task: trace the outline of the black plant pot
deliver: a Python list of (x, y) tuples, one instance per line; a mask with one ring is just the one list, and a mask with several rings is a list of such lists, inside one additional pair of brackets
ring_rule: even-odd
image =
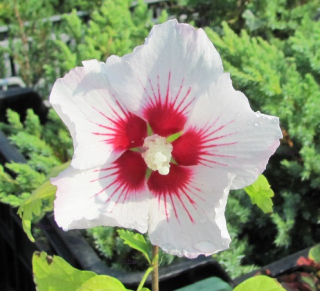
[[(127, 273), (111, 269), (100, 259), (96, 253), (81, 234), (80, 230), (73, 230), (66, 232), (62, 231), (56, 224), (51, 213), (43, 218), (41, 222), (42, 228), (46, 234), (50, 242), (58, 253), (61, 256), (71, 263), (76, 259), (74, 263), (82, 269), (93, 271), (99, 274), (107, 274), (118, 279), (129, 289), (136, 289), (139, 284), (144, 272), (137, 272)], [(206, 278), (214, 276), (218, 277), (226, 282), (231, 283), (231, 279), (217, 262), (210, 257), (201, 257), (191, 260), (185, 259), (184, 261), (160, 268), (159, 272), (160, 290), (174, 290), (185, 286)], [(146, 287), (151, 287), (151, 279), (150, 276), (146, 282)]]
[(53, 252), (49, 245), (37, 241), (33, 244), (24, 232), (22, 227), (21, 218), (16, 214), (17, 210), (5, 204), (0, 203), (0, 256), (1, 268), (0, 291), (31, 291), (35, 290), (32, 274), (32, 267), (31, 262), (34, 251), (38, 251)]
[[(0, 290), (16, 290), (33, 291), (35, 288), (32, 277), (32, 271), (31, 260), (34, 251), (48, 251), (50, 247), (42, 245), (38, 242), (32, 243), (25, 234), (23, 230), (20, 217), (17, 214), (17, 209), (14, 209), (8, 205), (0, 203), (0, 261), (2, 266), (4, 266), (1, 276), (0, 285)], [(43, 122), (48, 111), (46, 107), (43, 103), (39, 95), (30, 88), (13, 88), (6, 91), (0, 91), (0, 122), (6, 121), (6, 111), (9, 108), (19, 113), (22, 119), (26, 117), (26, 109), (31, 108), (38, 114)], [(22, 154), (12, 145), (2, 131), (0, 131), (0, 163), (4, 164), (11, 161), (22, 163), (27, 163)]]
[(277, 261), (269, 264), (257, 270), (255, 270), (244, 275), (238, 277), (233, 280), (233, 285), (235, 286), (252, 277), (259, 274), (266, 274), (271, 277), (276, 278), (281, 276), (285, 274), (289, 274), (293, 271), (297, 269), (296, 265), (297, 261), (300, 257), (308, 257), (308, 254), (311, 248), (311, 247), (308, 248), (300, 251)]
[[(4, 261), (9, 262), (11, 252), (15, 252), (16, 256), (23, 258), (30, 280), (32, 280), (31, 273), (32, 275), (31, 259), (33, 251), (38, 250), (45, 250), (52, 254), (56, 254), (62, 257), (76, 268), (93, 271), (99, 274), (106, 274), (119, 279), (127, 288), (136, 289), (144, 273), (142, 272), (126, 273), (114, 270), (106, 266), (89, 244), (79, 230), (73, 230), (66, 232), (62, 231), (56, 224), (51, 213), (47, 215), (39, 222), (39, 227), (44, 232), (50, 245), (32, 244), (23, 232), (20, 219), (12, 208), (0, 203), (1, 210), (7, 209), (1, 213), (0, 230), (0, 242), (1, 252), (0, 256), (4, 256)], [(210, 257), (200, 257), (193, 260), (186, 259), (182, 262), (161, 268), (159, 272), (160, 283), (160, 290), (164, 290), (168, 291), (183, 287), (203, 279), (215, 276), (220, 278), (226, 282), (231, 283), (231, 279), (228, 275), (218, 263)], [(43, 122), (46, 120), (47, 109), (38, 94), (30, 89), (24, 88), (10, 92), (8, 91), (0, 92), (0, 115), (4, 121), (4, 115), (6, 110), (10, 108), (20, 113), (23, 119), (28, 108), (33, 108)], [(2, 164), (12, 161), (20, 163), (26, 163), (26, 159), (22, 155), (9, 141), (5, 135), (0, 131), (0, 161)], [(3, 248), (2, 243), (3, 238), (7, 243), (11, 241), (13, 246), (23, 241), (22, 246), (9, 249), (8, 251), (7, 246)], [(10, 237), (11, 221), (15, 221), (17, 235), (14, 237)], [(12, 273), (12, 268), (8, 268), (5, 274), (8, 282), (12, 281), (10, 277)], [(21, 288), (17, 285), (16, 290), (28, 291), (34, 289), (28, 289), (25, 285)], [(151, 286), (151, 278), (149, 277), (146, 283), (147, 288)], [(18, 270), (13, 276), (22, 278)], [(5, 223), (7, 227), (2, 227)]]
[(24, 117), (25, 119), (27, 109), (32, 108), (36, 114), (40, 117), (41, 122), (45, 121), (48, 108), (45, 106), (40, 97), (33, 89), (29, 88), (18, 88), (13, 88), (6, 91), (0, 91), (0, 121), (2, 122), (6, 121), (6, 112), (9, 108), (19, 113), (19, 114), (24, 121)]

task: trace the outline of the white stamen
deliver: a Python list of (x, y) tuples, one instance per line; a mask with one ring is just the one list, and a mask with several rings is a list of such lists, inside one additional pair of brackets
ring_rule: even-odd
[(148, 167), (152, 170), (157, 171), (162, 175), (168, 175), (170, 167), (171, 153), (173, 148), (171, 144), (166, 142), (166, 138), (160, 136), (156, 134), (145, 138), (144, 142), (143, 147), (148, 148), (142, 155)]

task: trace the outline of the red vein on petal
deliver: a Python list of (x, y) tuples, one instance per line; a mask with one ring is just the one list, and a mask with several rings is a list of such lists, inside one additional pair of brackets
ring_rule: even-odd
[(145, 121), (139, 117), (131, 113), (125, 111), (117, 101), (116, 102), (123, 113), (125, 117), (121, 117), (112, 107), (113, 113), (114, 111), (117, 117), (112, 117), (107, 116), (99, 110), (93, 107), (93, 108), (107, 120), (113, 124), (114, 126), (91, 122), (94, 124), (103, 129), (108, 132), (99, 132), (95, 131), (91, 134), (98, 136), (103, 136), (110, 137), (99, 141), (112, 145), (114, 150), (119, 151), (126, 150), (130, 148), (142, 146), (144, 139), (147, 135), (147, 125)]
[(118, 185), (118, 187), (114, 190), (112, 195), (105, 201), (108, 202), (112, 199), (111, 198), (116, 194), (119, 194), (117, 201), (116, 200), (115, 205), (118, 203), (119, 199), (123, 193), (123, 191), (126, 189), (122, 189), (120, 193), (119, 188), (120, 190), (123, 186), (123, 188), (126, 187), (122, 185)]
[(115, 173), (112, 173), (108, 175), (101, 177), (98, 178), (90, 181), (91, 182), (100, 181), (98, 180), (109, 178), (110, 177), (118, 174), (118, 172), (113, 172)]
[(123, 196), (122, 203), (123, 204), (126, 200), (126, 199), (128, 196), (128, 191), (127, 187), (124, 187), (117, 200), (115, 204), (116, 206), (120, 200), (121, 196)]
[(169, 100), (170, 85), (171, 73), (172, 72), (169, 72), (168, 79), (167, 88), (165, 100), (165, 106), (168, 106)]
[(200, 164), (208, 166), (206, 163), (203, 162), (207, 162), (213, 164), (224, 166), (228, 166), (229, 165), (225, 164), (211, 160), (200, 157), (199, 160), (199, 162)]
[(161, 94), (160, 87), (160, 83), (159, 79), (160, 79), (159, 75), (157, 75), (157, 83), (158, 93), (158, 97), (157, 95), (158, 100), (155, 101), (159, 101), (157, 102), (161, 103)]
[(92, 108), (105, 118), (108, 119), (108, 118), (104, 113), (97, 109), (93, 106), (92, 107)]
[(196, 206), (196, 202), (192, 199), (191, 198), (186, 191), (183, 191), (184, 194), (192, 205)]
[(213, 135), (224, 128), (230, 124), (234, 122), (234, 120), (231, 120), (231, 121), (223, 125), (222, 125), (216, 129), (210, 132), (209, 131), (211, 127), (212, 129), (213, 125), (208, 125), (204, 128), (204, 132), (207, 132), (207, 135), (203, 135), (204, 140), (205, 139), (209, 136), (212, 136)]
[[(191, 191), (190, 192), (199, 199), (205, 202), (208, 200), (203, 199), (203, 198), (195, 193), (195, 192)], [(200, 189), (195, 187), (192, 185), (189, 186), (197, 191), (196, 192), (197, 192), (201, 193), (201, 190)], [(195, 209), (197, 205), (198, 204), (194, 204)]]
[(183, 78), (178, 92), (176, 96), (173, 101), (173, 103), (176, 103), (177, 100), (180, 95), (181, 91), (183, 87), (184, 82), (184, 78)]
[[(112, 118), (111, 118), (107, 116), (102, 112), (96, 108), (94, 107), (92, 107), (92, 108), (105, 118), (113, 123), (117, 124), (118, 125), (120, 124), (118, 123), (117, 123), (116, 119)], [(122, 118), (118, 113), (113, 107), (113, 106), (110, 105), (108, 101), (106, 101), (107, 104), (110, 109), (111, 107), (111, 109), (118, 119), (119, 120), (123, 120), (123, 116)]]
[(161, 76), (157, 75), (156, 88), (157, 86), (157, 92), (155, 92), (154, 87), (150, 79), (148, 79), (153, 96), (147, 92), (147, 89), (141, 84), (146, 93), (148, 97), (143, 106), (143, 115), (150, 125), (154, 133), (158, 134), (165, 137), (169, 136), (182, 130), (187, 119), (188, 109), (191, 105), (194, 102), (195, 98), (187, 102), (189, 96), (192, 89), (193, 88), (189, 87), (185, 95), (181, 99), (180, 97), (183, 87), (184, 80), (183, 78), (178, 92), (173, 100), (170, 96), (171, 96), (175, 93), (171, 91), (171, 72), (169, 72), (168, 75), (166, 87), (166, 95), (162, 96), (160, 84), (160, 77)]
[(113, 106), (110, 105), (109, 102), (106, 102), (109, 107), (109, 109), (110, 107), (112, 111), (119, 120), (123, 119), (119, 114), (113, 107)]
[(233, 155), (235, 156), (230, 155), (226, 155), (213, 153), (203, 152), (199, 152), (200, 154), (205, 155), (219, 157), (223, 157), (234, 158), (237, 156)]
[[(213, 159), (215, 157), (232, 158), (237, 157), (233, 155), (226, 155), (218, 153), (213, 152), (212, 149), (219, 147), (233, 145), (238, 142), (228, 142), (217, 144), (214, 142), (236, 134), (237, 132), (228, 133), (223, 135), (217, 136), (213, 136), (229, 125), (234, 122), (234, 119), (218, 127), (213, 127), (219, 119), (218, 117), (212, 124), (206, 124), (202, 129), (191, 128), (188, 130), (179, 138), (172, 143), (173, 147), (172, 155), (175, 160), (178, 164), (188, 166), (200, 164), (204, 165), (209, 166), (209, 164), (213, 164), (225, 166), (229, 165), (226, 163), (219, 162)], [(208, 157), (212, 157), (211, 159)]]
[[(118, 106), (126, 118), (127, 116), (128, 118), (128, 111), (124, 109), (123, 108), (120, 104), (118, 100), (115, 95), (116, 94), (113, 94), (111, 95), (114, 101)], [(115, 110), (114, 106), (109, 103), (108, 100), (105, 99), (105, 101), (108, 106), (108, 109), (109, 107), (112, 111), (114, 115), (115, 114), (118, 119), (122, 119), (124, 118), (120, 116), (118, 111), (116, 110)]]
[[(169, 221), (169, 215), (167, 207), (168, 198), (171, 203), (173, 212), (179, 223), (180, 223), (178, 215), (177, 207), (175, 199), (176, 197), (181, 203), (182, 207), (189, 217), (191, 221), (195, 221), (194, 220), (185, 203), (182, 199), (184, 195), (193, 207), (196, 208), (196, 203), (189, 195), (193, 194), (189, 187), (192, 182), (192, 174), (191, 169), (172, 164), (170, 170), (169, 174), (165, 176), (161, 175), (157, 172), (152, 172), (152, 173), (147, 183), (150, 191), (155, 197), (158, 197), (158, 201), (162, 198), (164, 202), (165, 213), (167, 221)], [(189, 190), (190, 194), (187, 194)]]
[[(228, 134), (213, 138), (209, 139), (206, 139), (204, 143), (206, 143), (217, 140), (230, 136), (235, 135), (233, 134), (237, 134), (237, 132), (233, 132), (233, 133)], [(207, 147), (208, 146), (203, 146), (203, 148)]]
[(179, 225), (180, 223), (177, 213), (176, 209), (175, 204), (172, 198), (172, 193), (170, 192), (166, 195), (169, 195), (171, 201), (174, 211), (175, 217), (177, 218)]
[[(237, 144), (237, 142), (233, 142), (231, 143), (217, 144), (213, 145), (212, 147), (214, 147), (227, 146)], [(235, 156), (231, 156), (229, 157), (233, 157)]]
[(109, 171), (109, 173), (105, 175), (102, 175), (96, 179), (91, 180), (92, 183), (97, 182), (105, 185), (100, 191), (94, 194), (91, 198), (97, 197), (103, 193), (107, 194), (108, 197), (105, 201), (105, 203), (109, 203), (117, 194), (118, 196), (115, 202), (114, 207), (120, 203), (124, 204), (127, 200), (136, 195), (143, 192), (146, 187), (145, 183), (146, 165), (143, 159), (140, 154), (131, 151), (127, 151), (118, 158), (113, 164), (114, 166), (98, 170), (102, 173), (105, 173), (105, 171)]
[[(148, 81), (150, 85), (151, 89), (153, 93), (154, 98), (156, 98), (156, 96), (152, 83), (150, 78), (148, 78)], [(148, 97), (151, 99), (149, 96)]]
[(181, 203), (189, 218), (192, 223), (193, 223), (195, 222), (191, 215), (189, 211), (186, 207), (180, 196), (181, 195), (178, 195), (176, 196)]
[[(113, 93), (112, 95), (114, 99), (114, 100), (124, 115), (128, 118), (131, 113), (130, 113), (125, 109), (123, 108), (118, 99)], [(112, 110), (114, 111), (114, 109), (112, 106)]]
[(115, 169), (119, 168), (116, 166), (112, 166), (114, 167), (111, 167), (99, 169), (94, 170), (94, 172), (107, 171), (108, 170)]
[(165, 212), (167, 221), (169, 221), (169, 216), (168, 212), (167, 207), (166, 195), (164, 195), (164, 200)]
[[(155, 106), (155, 104), (153, 100), (152, 99), (152, 95), (151, 97), (146, 87), (144, 86), (139, 77), (138, 76), (138, 80), (143, 89), (146, 94), (152, 105)], [(152, 86), (151, 81), (152, 80), (148, 79), (150, 85), (153, 93), (154, 98), (156, 98), (156, 96), (154, 90)]]
[[(181, 106), (185, 101), (186, 99), (189, 95), (191, 91), (191, 87), (190, 86), (186, 94), (183, 98), (179, 104), (176, 109), (176, 111), (179, 111), (179, 110)], [(181, 108), (180, 112), (184, 112), (186, 109), (186, 108), (190, 106), (195, 99), (193, 98), (182, 110)]]

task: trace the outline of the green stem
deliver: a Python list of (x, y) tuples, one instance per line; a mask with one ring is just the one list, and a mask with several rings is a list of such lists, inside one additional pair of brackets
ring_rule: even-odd
[(159, 283), (158, 266), (158, 260), (159, 254), (158, 256), (159, 250), (158, 246), (153, 245), (152, 248), (152, 253), (153, 257), (152, 264), (153, 269), (152, 276), (152, 291), (159, 291)]
[(149, 274), (153, 271), (153, 267), (149, 267), (142, 278), (137, 290), (138, 291), (140, 291), (143, 287), (146, 280)]

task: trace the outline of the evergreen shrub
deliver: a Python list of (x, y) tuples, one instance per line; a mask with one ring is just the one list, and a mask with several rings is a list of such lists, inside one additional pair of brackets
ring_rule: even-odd
[[(251, 204), (249, 197), (243, 190), (230, 192), (226, 213), (229, 230), (233, 239), (230, 249), (215, 256), (234, 277), (252, 269), (254, 264), (263, 265), (314, 244), (320, 240), (320, 231), (319, 227), (320, 209), (320, 63), (319, 43), (320, 37), (320, 5), (318, 0), (258, 0), (246, 1), (172, 0), (169, 14), (176, 13), (178, 18), (182, 16), (196, 25), (203, 27), (222, 57), (225, 71), (230, 72), (234, 87), (246, 94), (253, 109), (268, 114), (279, 116), (284, 137), (276, 153), (271, 159), (265, 173), (275, 193), (273, 215), (264, 215), (261, 210)], [(59, 6), (60, 1), (45, 1), (47, 6), (31, 3), (44, 1), (16, 1), (17, 6), (10, 10), (11, 1), (4, 0), (2, 7), (12, 12), (0, 15), (0, 23), (10, 24), (11, 45), (8, 50), (20, 67), (19, 73), (27, 84), (39, 88), (46, 99), (54, 81), (76, 66), (80, 66), (82, 60), (95, 58), (102, 61), (112, 54), (121, 55), (131, 52), (135, 46), (142, 44), (154, 22), (153, 14), (141, 0), (132, 12), (129, 0), (116, 1), (108, 0), (87, 2), (82, 0), (63, 1), (64, 5)], [(16, 179), (12, 178), (0, 168), (0, 200), (17, 207), (33, 190), (27, 185), (38, 186), (52, 167), (70, 159), (72, 152), (69, 134), (53, 112), (49, 112), (49, 122), (42, 126), (31, 111), (23, 125), (15, 113), (8, 111), (9, 124), (0, 125), (13, 142), (29, 160), (27, 165), (7, 164), (8, 169), (17, 174)], [(115, 235), (112, 229), (96, 229), (87, 231), (100, 252), (109, 255), (117, 240), (110, 239)], [(56, 25), (41, 21), (41, 17), (72, 12), (63, 16), (63, 21)], [(28, 20), (30, 25), (22, 28), (16, 13), (17, 8), (23, 21)], [(165, 22), (169, 16), (164, 9), (156, 23)], [(88, 11), (89, 21), (76, 13), (80, 10)], [(0, 73), (4, 70), (0, 61)], [(105, 248), (99, 247), (101, 240)]]

